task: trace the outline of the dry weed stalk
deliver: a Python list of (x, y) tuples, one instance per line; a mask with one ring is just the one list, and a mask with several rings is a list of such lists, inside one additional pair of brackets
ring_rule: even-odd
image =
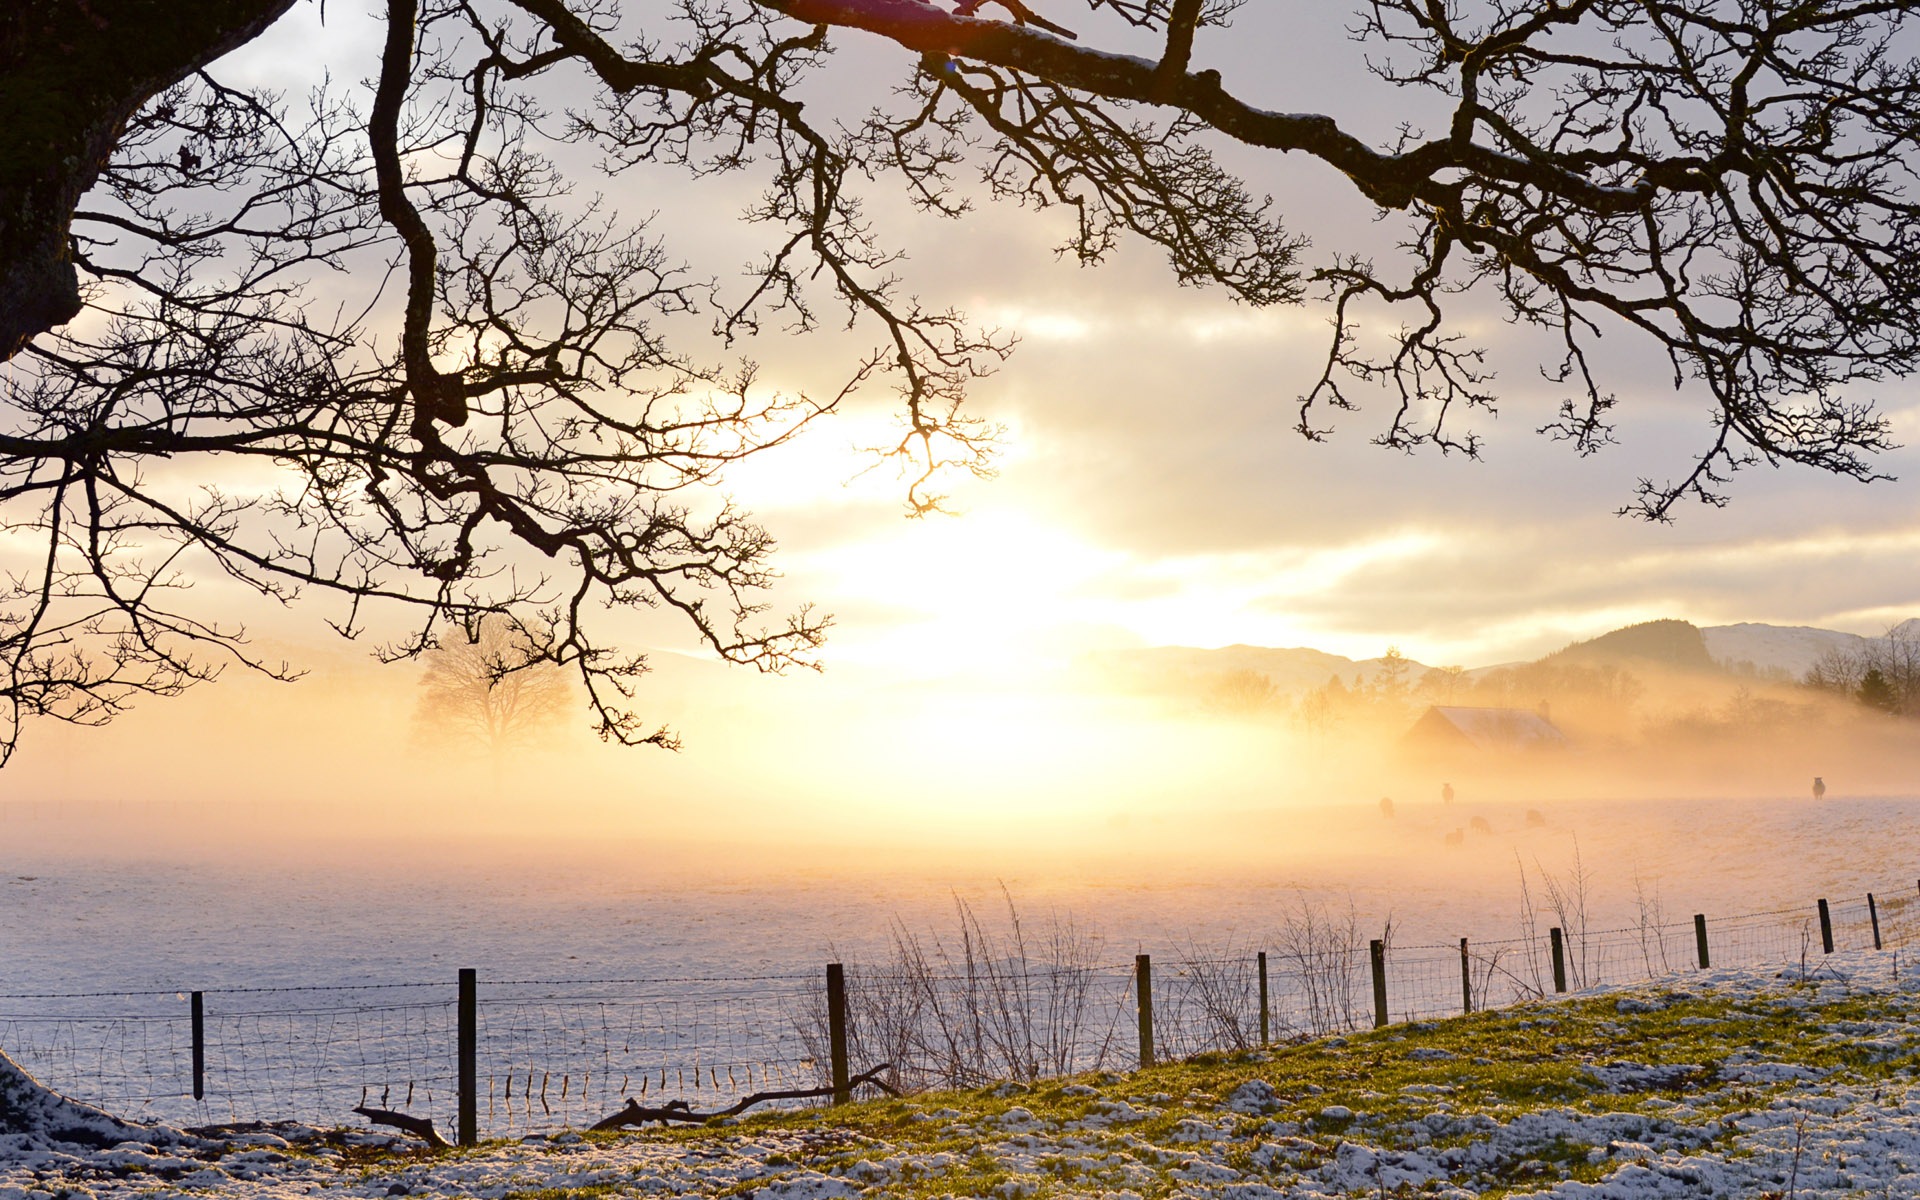
[[(1070, 914), (1053, 914), (1042, 934), (1032, 942), (1014, 899), (1002, 888), (1008, 923), (1001, 934), (987, 929), (969, 900), (955, 896), (956, 930), (948, 937), (914, 931), (895, 920), (887, 956), (880, 963), (848, 965), (848, 1051), (854, 1063), (893, 1063), (887, 1082), (896, 1088), (973, 1087), (997, 1079), (1032, 1080), (1105, 1067), (1114, 1051), (1124, 1000), (1102, 997), (1101, 983), (1113, 978), (1099, 966), (1105, 939), (1077, 923)], [(828, 1028), (824, 997), (809, 997), (794, 1022), (810, 1057), (820, 1065), (827, 1061)]]
[(1285, 913), (1276, 940), (1276, 955), (1283, 978), (1292, 981), (1298, 1002), (1297, 1022), (1290, 1022), (1282, 1012), (1279, 1027), (1314, 1037), (1361, 1028), (1364, 1008), (1365, 945), (1360, 935), (1357, 913), (1350, 897), (1344, 914), (1333, 914), (1324, 902), (1312, 901), (1297, 895), (1294, 908)]
[(1211, 956), (1190, 936), (1183, 960), (1177, 964), (1173, 986), (1167, 990), (1164, 1021), (1156, 1014), (1156, 1053), (1176, 1058), (1211, 1049), (1252, 1050), (1259, 1044), (1256, 950), (1230, 939), (1218, 956)]

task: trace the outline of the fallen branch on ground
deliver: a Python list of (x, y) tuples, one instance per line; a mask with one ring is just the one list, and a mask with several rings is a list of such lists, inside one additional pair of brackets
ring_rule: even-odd
[[(832, 1097), (836, 1088), (827, 1086), (809, 1089), (755, 1092), (727, 1108), (709, 1113), (694, 1112), (685, 1101), (674, 1101), (662, 1107), (643, 1107), (629, 1096), (625, 1108), (591, 1126), (591, 1131), (606, 1131), (653, 1122), (701, 1123), (736, 1115), (755, 1105), (772, 1101)], [(868, 1083), (897, 1098), (900, 1093), (877, 1077), (890, 1068), (891, 1064), (883, 1064), (848, 1080), (848, 1090)]]
[(432, 1119), (413, 1116), (388, 1110), (360, 1106), (351, 1110), (364, 1116), (372, 1123), (394, 1127), (420, 1138), (436, 1149), (452, 1149), (451, 1145), (436, 1131)]

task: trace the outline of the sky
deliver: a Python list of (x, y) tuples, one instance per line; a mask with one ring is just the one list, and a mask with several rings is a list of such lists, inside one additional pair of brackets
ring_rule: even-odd
[[(1296, 399), (1315, 379), (1329, 328), (1320, 305), (1248, 311), (1214, 290), (1177, 288), (1157, 253), (1136, 243), (1099, 268), (1083, 269), (1049, 254), (1062, 235), (1054, 214), (998, 208), (908, 241), (912, 283), (1023, 339), (1003, 372), (980, 387), (974, 412), (1009, 429), (999, 479), (956, 491), (957, 519), (900, 525), (889, 511), (886, 478), (837, 488), (833, 449), (862, 443), (859, 413), (794, 451), (804, 470), (773, 460), (741, 475), (742, 492), (783, 542), (792, 587), (844, 616), (832, 655), (842, 660), (967, 659), (1005, 647), (1027, 655), (1099, 645), (1309, 645), (1359, 659), (1396, 645), (1421, 662), (1475, 665), (1533, 656), (1631, 622), (1673, 616), (1704, 625), (1754, 621), (1876, 632), (1920, 608), (1920, 587), (1908, 567), (1920, 529), (1911, 500), (1916, 452), (1896, 450), (1878, 464), (1901, 481), (1864, 485), (1793, 467), (1752, 469), (1734, 477), (1730, 508), (1683, 507), (1669, 526), (1616, 516), (1641, 477), (1671, 478), (1710, 436), (1707, 399), (1695, 388), (1675, 392), (1662, 364), (1622, 329), (1607, 330), (1596, 355), (1622, 402), (1618, 445), (1587, 460), (1534, 432), (1555, 410), (1560, 394), (1539, 378), (1539, 342), (1482, 317), (1502, 400), (1497, 417), (1475, 419), (1486, 446), (1481, 460), (1371, 446), (1391, 411), (1380, 404), (1338, 418), (1331, 442), (1312, 445), (1293, 432)], [(1232, 33), (1201, 31), (1195, 65), (1216, 65), (1253, 104), (1284, 111), (1323, 110), (1381, 141), (1425, 116), (1415, 98), (1372, 82), (1335, 6), (1247, 8)], [(1331, 170), (1286, 156), (1233, 153), (1255, 190), (1271, 192), (1293, 231), (1312, 237), (1311, 263), (1342, 250), (1382, 251), (1391, 235)], [(1920, 434), (1920, 391), (1895, 383), (1877, 394), (1904, 446)]]
[[(1057, 257), (1061, 215), (988, 205), (958, 223), (937, 222), (877, 193), (873, 212), (909, 254), (900, 269), (909, 291), (1020, 335), (1015, 355), (974, 391), (973, 415), (1006, 428), (997, 478), (954, 485), (951, 515), (905, 519), (905, 482), (861, 453), (889, 435), (895, 415), (885, 395), (859, 398), (793, 443), (737, 469), (727, 486), (780, 542), (776, 607), (810, 602), (836, 619), (819, 678), (768, 679), (702, 662), (686, 630), (661, 620), (632, 626), (632, 637), (656, 653), (651, 709), (687, 734), (686, 750), (595, 767), (633, 794), (691, 789), (764, 796), (805, 775), (802, 791), (831, 791), (849, 756), (863, 759), (857, 792), (880, 798), (917, 786), (1020, 803), (1039, 784), (1062, 790), (1091, 755), (1141, 797), (1166, 793), (1220, 734), (1185, 730), (1181, 750), (1114, 732), (1140, 729), (1089, 699), (1059, 700), (1050, 681), (1089, 653), (1152, 646), (1308, 646), (1361, 659), (1395, 646), (1422, 663), (1475, 666), (1527, 658), (1632, 622), (1673, 616), (1706, 625), (1753, 621), (1873, 633), (1920, 611), (1918, 450), (1894, 450), (1877, 464), (1899, 481), (1863, 485), (1792, 467), (1739, 473), (1727, 509), (1683, 508), (1664, 526), (1616, 516), (1641, 476), (1669, 477), (1710, 435), (1704, 396), (1672, 385), (1622, 330), (1607, 331), (1603, 359), (1621, 399), (1619, 445), (1586, 460), (1532, 432), (1558, 405), (1526, 337), (1484, 320), (1502, 400), (1497, 417), (1476, 417), (1483, 457), (1406, 454), (1368, 444), (1389, 419), (1380, 403), (1339, 418), (1331, 441), (1309, 444), (1293, 432), (1296, 397), (1312, 383), (1329, 329), (1318, 305), (1250, 312), (1213, 290), (1180, 288), (1153, 249), (1133, 244), (1092, 270)], [(341, 717), (358, 740), (402, 757), (413, 679), (374, 686), (362, 649), (331, 640), (316, 616), (251, 612), (256, 629), (317, 672), (292, 692), (223, 681), (235, 698), (189, 697), (171, 714), (141, 712), (109, 731), (31, 733), (9, 790), (137, 788), (192, 731), (226, 720), (251, 731), (231, 759), (238, 780), (297, 755), (323, 756), (331, 725), (295, 715), (325, 709), (328, 678), (382, 690)], [(1253, 103), (1282, 111), (1325, 110), (1376, 142), (1432, 114), (1367, 77), (1337, 5), (1269, 5), (1244, 9), (1234, 32), (1202, 31), (1194, 65), (1215, 66)], [(303, 2), (264, 38), (214, 67), (225, 78), (282, 85), (323, 68), (347, 78), (370, 72), (378, 33), (356, 4)], [(1343, 180), (1312, 162), (1226, 151), (1312, 245), (1309, 262), (1392, 238)], [(653, 176), (587, 183), (627, 211), (651, 211), (689, 257), (721, 271), (748, 258), (737, 216), (748, 193)], [(862, 334), (766, 338), (751, 347), (770, 386), (819, 392), (864, 344)], [(859, 34), (835, 38), (868, 91), (898, 78), (905, 60)], [(1895, 383), (1878, 394), (1899, 443), (1920, 444), (1920, 389)], [(1063, 821), (1125, 807), (1109, 795), (1059, 805)], [(821, 98), (856, 113), (869, 95), (851, 90)], [(166, 769), (189, 781), (195, 764), (176, 758)], [(888, 800), (851, 805), (876, 821)]]

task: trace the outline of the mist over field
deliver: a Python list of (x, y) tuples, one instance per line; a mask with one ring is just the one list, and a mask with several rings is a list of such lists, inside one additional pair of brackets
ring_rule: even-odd
[[(1091, 654), (1053, 672), (912, 680), (858, 668), (769, 679), (742, 691), (727, 668), (677, 655), (656, 655), (648, 683), (656, 717), (686, 739), (680, 752), (604, 747), (585, 732), (577, 698), (523, 742), (491, 749), (426, 722), (420, 670), (336, 655), (295, 685), (240, 676), (134, 712), (106, 732), (46, 726), (8, 769), (0, 809), (69, 813), (75, 831), (48, 820), (39, 835), (106, 854), (202, 853), (224, 848), (271, 856), (307, 845), (635, 845), (726, 875), (809, 866), (860, 869), (927, 866), (961, 875), (1049, 866), (1143, 872), (1263, 869), (1279, 862), (1390, 858), (1405, 829), (1425, 821), (1442, 835), (1465, 830), (1481, 804), (1536, 810), (1550, 824), (1633, 823), (1674, 799), (1804, 799), (1819, 775), (1838, 799), (1907, 794), (1920, 760), (1911, 724), (1753, 663), (1699, 667), (1571, 649), (1533, 661), (1472, 670), (1427, 667), (1393, 655), (1360, 662), (1310, 651), (1216, 650)], [(1416, 720), (1434, 704), (1542, 715), (1564, 739), (1550, 746), (1432, 746), (1411, 735)], [(127, 814), (81, 833), (80, 814)], [(1578, 823), (1558, 818), (1568, 805), (1588, 814)], [(1447, 784), (1459, 802), (1438, 803)]]
[[(758, 694), (724, 690), (721, 668), (667, 655), (657, 661), (661, 714), (687, 737), (681, 753), (608, 749), (564, 722), (526, 746), (497, 754), (424, 736), (414, 673), (340, 659), (291, 688), (240, 679), (130, 716), (112, 731), (118, 754), (89, 759), (90, 731), (47, 729), (8, 772), (0, 872), (57, 878), (146, 880), (160, 906), (132, 905), (127, 918), (167, 930), (190, 915), (161, 880), (176, 877), (216, 911), (267, 904), (296, 927), (344, 903), (384, 941), (416, 920), (480, 922), (490, 939), (540, 957), (546, 929), (594, 954), (725, 957), (762, 927), (782, 930), (779, 953), (809, 962), (836, 946), (875, 945), (896, 920), (940, 928), (960, 897), (999, 919), (1008, 903), (1034, 919), (1069, 913), (1123, 944), (1260, 937), (1300, 903), (1326, 903), (1434, 936), (1497, 935), (1517, 921), (1523, 888), (1582, 878), (1596, 922), (1681, 921), (1697, 911), (1757, 911), (1901, 885), (1920, 862), (1911, 725), (1773, 676), (1545, 660), (1453, 678), (1453, 695), (1381, 687), (1381, 659), (1348, 666), (1338, 713), (1324, 712), (1329, 684), (1261, 690), (1210, 667), (1242, 661), (1226, 651), (1187, 654), (1206, 669), (1170, 670), (1156, 653), (1122, 671), (1111, 656), (1016, 688), (990, 682), (879, 686), (855, 672), (767, 680)], [(1429, 699), (1546, 707), (1568, 742), (1552, 749), (1437, 752), (1406, 737)], [(609, 951), (596, 931), (609, 908), (646, 949)], [(730, 933), (709, 947), (691, 935), (709, 907)], [(278, 943), (293, 960), (309, 955), (296, 938)], [(628, 927), (672, 926), (657, 942)], [(297, 696), (299, 720), (271, 701)], [(316, 738), (337, 749), (314, 759)]]

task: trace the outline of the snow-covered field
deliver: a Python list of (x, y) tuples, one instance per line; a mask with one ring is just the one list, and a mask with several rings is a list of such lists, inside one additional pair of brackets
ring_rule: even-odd
[(1570, 1003), (1552, 1003), (1139, 1074), (879, 1103), (689, 1135), (541, 1136), (443, 1155), (380, 1152), (402, 1141), (376, 1132), (339, 1136), (291, 1125), (207, 1139), (156, 1137), (92, 1149), (31, 1136), (0, 1137), (0, 1200), (48, 1198), (274, 1200), (298, 1196), (540, 1198), (638, 1197), (851, 1200), (863, 1197), (995, 1196), (1006, 1200), (1137, 1200), (1144, 1196), (1277, 1200), (1417, 1193), (1465, 1200), (1497, 1188), (1507, 1195), (1574, 1197), (1872, 1197), (1920, 1195), (1920, 1035), (1913, 1020), (1920, 993), (1911, 962), (1892, 952), (1839, 954), (1812, 970), (1717, 970)]
[[(1402, 801), (1390, 822), (1368, 803), (1246, 816), (1247, 840), (1272, 849), (1260, 868), (1224, 867), (1201, 856), (1097, 863), (1035, 859), (857, 871), (799, 860), (727, 873), (640, 845), (302, 844), (141, 853), (140, 822), (182, 823), (179, 814), (0, 807), (0, 1043), (57, 1087), (133, 1114), (197, 1123), (268, 1117), (337, 1120), (362, 1099), (444, 1115), (450, 1105), (454, 973), (473, 966), (482, 979), (483, 1128), (510, 1135), (587, 1123), (635, 1092), (653, 1101), (813, 1082), (817, 1069), (794, 1024), (818, 998), (823, 964), (883, 958), (895, 926), (953, 939), (955, 895), (971, 900), (991, 933), (1007, 934), (1003, 883), (1035, 941), (1068, 914), (1089, 943), (1101, 1014), (1088, 1036), (1114, 1043), (1106, 1065), (1126, 1065), (1132, 955), (1153, 953), (1163, 987), (1180, 985), (1179, 962), (1276, 950), (1303, 900), (1351, 910), (1361, 939), (1394, 922), (1391, 1003), (1396, 1020), (1458, 1011), (1458, 937), (1472, 938), (1483, 984), (1541, 979), (1540, 941), (1519, 947), (1523, 869), (1539, 906), (1549, 878), (1568, 884), (1578, 861), (1587, 876), (1585, 928), (1600, 931), (1588, 979), (1618, 981), (1691, 966), (1693, 912), (1708, 914), (1721, 964), (1786, 963), (1807, 952), (1815, 898), (1832, 899), (1842, 950), (1867, 944), (1864, 894), (1878, 891), (1890, 946), (1920, 933), (1920, 804), (1907, 797), (1542, 804), (1544, 824), (1529, 823), (1526, 806)], [(205, 991), (210, 1041), (206, 1099), (187, 1096), (188, 992)], [(1474, 815), (1490, 828), (1453, 847), (1444, 835)], [(1633, 931), (1647, 919), (1665, 928), (1651, 947)], [(1742, 926), (1732, 916), (1780, 911)]]
[[(1588, 902), (1595, 927), (1633, 925), (1645, 900), (1676, 920), (1805, 905), (1824, 895), (1839, 903), (1920, 883), (1920, 797), (1847, 797), (1837, 792), (1819, 805), (1798, 794), (1774, 800), (1545, 801), (1491, 805), (1398, 797), (1395, 819), (1382, 820), (1374, 796), (1313, 809), (1248, 813), (1225, 821), (1238, 859), (1226, 864), (1196, 852), (1155, 853), (1155, 829), (1140, 829), (1141, 852), (1119, 861), (1076, 859), (1073, 847), (1009, 846), (1006, 856), (893, 866), (881, 855), (854, 864), (817, 862), (802, 854), (729, 866), (635, 840), (574, 844), (356, 841), (306, 847), (263, 832), (257, 841), (182, 848), (180, 830), (231, 822), (225, 813), (109, 808), (81, 811), (0, 801), (0, 993), (178, 990), (451, 980), (461, 966), (495, 979), (738, 977), (816, 971), (835, 957), (855, 961), (885, 949), (895, 919), (914, 929), (951, 929), (956, 894), (997, 920), (1003, 885), (1029, 921), (1067, 913), (1126, 960), (1136, 952), (1267, 940), (1302, 895), (1352, 903), (1368, 928), (1393, 918), (1407, 944), (1509, 936), (1519, 918), (1519, 872), (1568, 874), (1577, 850), (1591, 879)], [(1445, 837), (1475, 816), (1488, 824), (1455, 847)], [(144, 849), (148, 825), (171, 835), (165, 848)]]

